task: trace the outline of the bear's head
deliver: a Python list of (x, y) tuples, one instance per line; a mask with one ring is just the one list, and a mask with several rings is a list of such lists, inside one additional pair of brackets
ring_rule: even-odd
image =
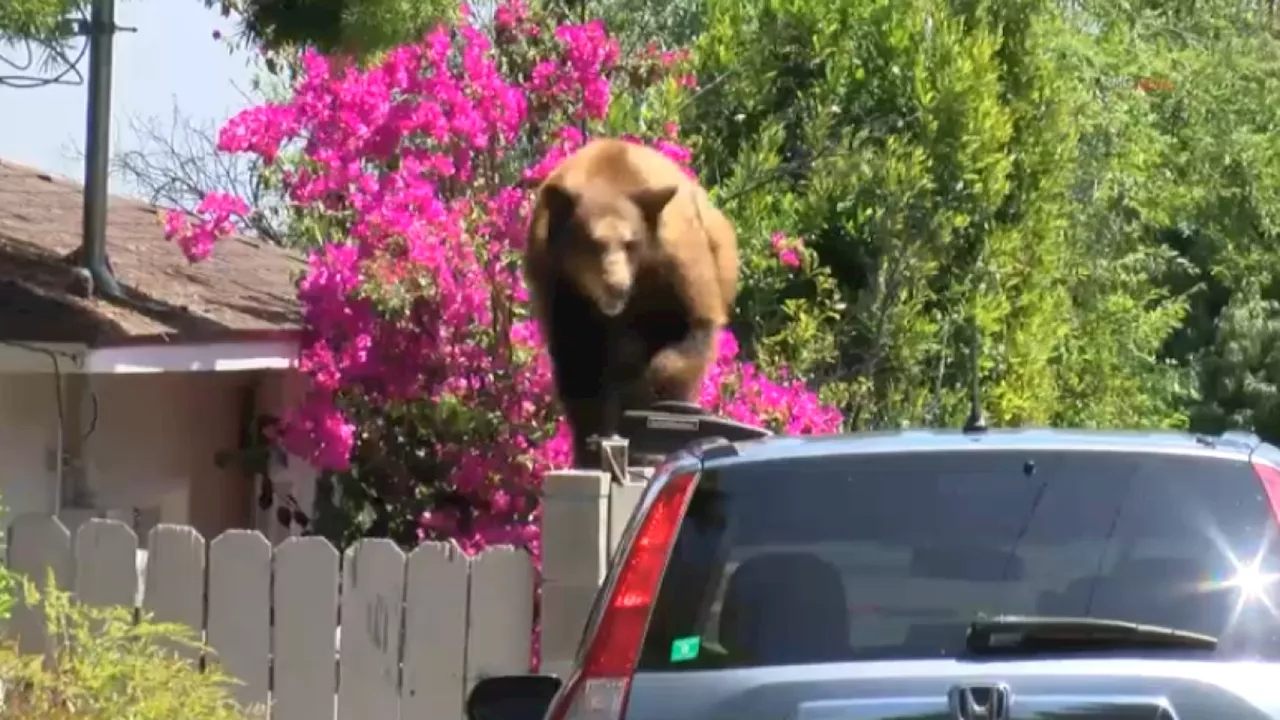
[(555, 184), (544, 186), (541, 199), (545, 209), (547, 247), (552, 260), (566, 277), (608, 317), (616, 317), (625, 310), (632, 294), (639, 269), (660, 250), (658, 235), (659, 217), (678, 190), (675, 186), (638, 190), (626, 194), (600, 188), (573, 190)]

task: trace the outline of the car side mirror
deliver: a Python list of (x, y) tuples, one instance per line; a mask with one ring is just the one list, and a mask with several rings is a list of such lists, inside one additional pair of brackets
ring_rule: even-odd
[(557, 676), (533, 674), (490, 677), (480, 680), (469, 693), (466, 703), (466, 720), (542, 720), (550, 707), (552, 700), (563, 683)]

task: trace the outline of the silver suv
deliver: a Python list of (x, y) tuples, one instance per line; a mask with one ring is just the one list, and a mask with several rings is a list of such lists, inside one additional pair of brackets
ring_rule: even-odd
[(917, 432), (709, 443), (673, 456), (657, 471), (629, 524), (617, 560), (598, 594), (571, 677), (494, 677), (478, 684), (467, 704), (470, 720), (1019, 720), (1041, 719), (1280, 720), (1280, 450), (1246, 436), (1033, 431)]

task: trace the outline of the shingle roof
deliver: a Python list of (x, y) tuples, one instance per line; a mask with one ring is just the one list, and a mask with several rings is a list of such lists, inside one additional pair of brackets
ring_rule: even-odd
[(294, 331), (299, 321), (293, 277), (304, 266), (300, 257), (269, 244), (246, 239), (224, 239), (208, 260), (190, 265), (177, 247), (164, 239), (158, 208), (121, 197), (111, 197), (108, 206), (107, 251), (113, 270), (127, 295), (142, 302), (135, 306), (79, 297), (76, 289), (84, 284), (72, 261), (64, 259), (81, 245), (82, 185), (58, 178), (28, 167), (0, 160), (0, 339), (34, 342), (70, 342), (101, 346), (145, 341), (202, 342)]

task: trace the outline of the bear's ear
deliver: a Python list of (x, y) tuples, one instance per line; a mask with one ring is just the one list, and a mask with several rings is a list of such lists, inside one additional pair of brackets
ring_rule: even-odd
[(578, 199), (576, 193), (558, 184), (548, 184), (542, 188), (541, 199), (547, 214), (547, 229), (549, 238), (553, 240), (562, 235), (574, 214)]
[(678, 192), (678, 186), (672, 186), (643, 189), (632, 193), (630, 197), (632, 201), (640, 210), (651, 231), (656, 233), (658, 226), (658, 222), (662, 212)]

